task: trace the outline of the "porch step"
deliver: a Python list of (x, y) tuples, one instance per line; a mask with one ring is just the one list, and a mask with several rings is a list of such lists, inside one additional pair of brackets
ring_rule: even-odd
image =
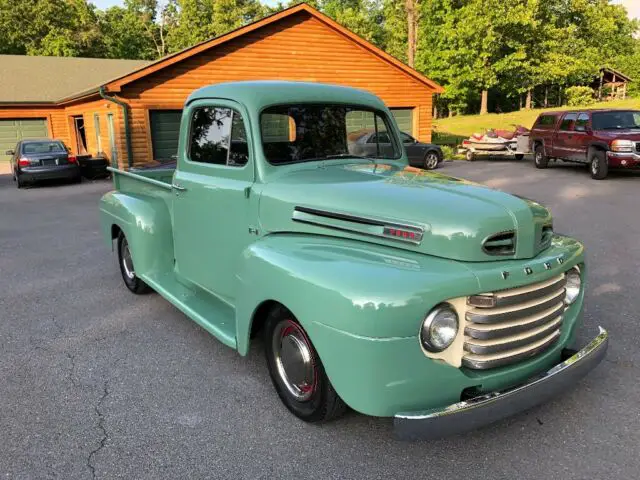
[(186, 315), (230, 348), (237, 349), (236, 336), (235, 309), (212, 295), (197, 288), (189, 288), (177, 280), (174, 272), (159, 274), (143, 275), (142, 279), (152, 288)]

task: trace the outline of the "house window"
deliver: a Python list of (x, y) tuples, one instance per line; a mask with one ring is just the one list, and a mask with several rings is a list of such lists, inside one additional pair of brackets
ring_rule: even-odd
[(248, 160), (248, 150), (246, 133), (242, 117), (240, 113), (230, 108), (218, 107), (202, 107), (195, 109), (191, 120), (189, 154), (189, 159), (194, 162), (205, 163), (238, 167), (246, 164)]
[(102, 153), (101, 135), (100, 124), (100, 118), (98, 113), (94, 113), (94, 128), (96, 139), (96, 145), (97, 151), (98, 153)]

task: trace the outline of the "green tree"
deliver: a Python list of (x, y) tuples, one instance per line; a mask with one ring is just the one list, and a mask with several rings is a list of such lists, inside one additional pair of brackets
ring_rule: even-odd
[(221, 35), (229, 31), (256, 20), (263, 16), (267, 11), (258, 0), (170, 0), (166, 8), (166, 20), (168, 28), (167, 39), (168, 52), (174, 52), (211, 38)]

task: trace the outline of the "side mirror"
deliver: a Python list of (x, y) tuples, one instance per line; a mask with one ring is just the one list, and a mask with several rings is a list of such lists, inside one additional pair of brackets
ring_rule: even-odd
[(7, 155), (11, 155), (11, 156), (15, 154), (15, 151), (13, 150), (8, 150), (4, 153)]

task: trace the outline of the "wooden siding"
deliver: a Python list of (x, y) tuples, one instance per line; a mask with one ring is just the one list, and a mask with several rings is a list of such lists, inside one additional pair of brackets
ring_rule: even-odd
[[(116, 126), (116, 138), (118, 146), (118, 153), (124, 156), (124, 139), (122, 134), (117, 131), (117, 127), (121, 114), (119, 106), (98, 97), (97, 99), (79, 102), (71, 105), (67, 105), (64, 110), (64, 116), (68, 126), (69, 132), (69, 145), (74, 152), (76, 152), (76, 137), (72, 117), (82, 115), (84, 119), (85, 131), (87, 143), (87, 151), (95, 157), (99, 152), (110, 160), (110, 143), (108, 135), (107, 116), (108, 113), (113, 113)], [(100, 130), (100, 140), (102, 152), (98, 151), (94, 119), (94, 114), (99, 114)]]
[[(433, 90), (401, 70), (367, 50), (306, 12), (299, 12), (260, 29), (252, 31), (210, 50), (202, 52), (123, 87), (119, 95), (130, 104), (133, 155), (136, 164), (151, 161), (152, 154), (148, 111), (154, 109), (172, 109), (181, 108), (188, 95), (201, 86), (227, 81), (269, 79), (311, 81), (346, 85), (368, 90), (379, 96), (391, 108), (413, 108), (414, 136), (423, 141), (431, 141), (431, 115)], [(118, 129), (123, 130), (124, 126), (120, 116)], [(124, 150), (120, 160), (126, 164)]]

